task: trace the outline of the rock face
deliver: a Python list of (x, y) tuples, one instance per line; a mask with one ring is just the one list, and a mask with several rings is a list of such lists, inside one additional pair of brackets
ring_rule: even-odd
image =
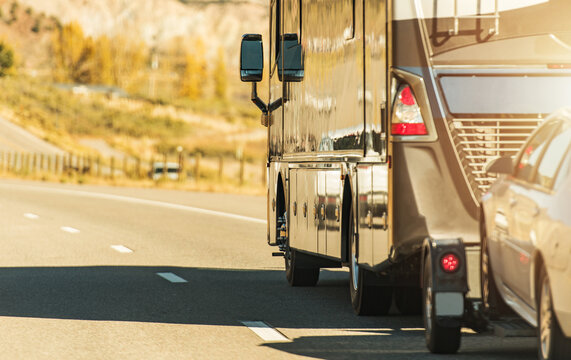
[[(18, 0), (22, 6), (33, 8), (35, 12), (44, 13), (50, 16), (55, 16), (64, 24), (74, 21), (78, 21), (87, 35), (96, 36), (103, 34), (111, 36), (121, 34), (139, 38), (152, 47), (159, 47), (177, 36), (186, 39), (201, 38), (207, 46), (207, 55), (213, 56), (221, 45), (229, 55), (236, 52), (242, 33), (266, 33), (268, 28), (268, 2), (263, 0), (234, 1), (170, 0), (51, 0), (47, 1), (27, 0)], [(237, 55), (228, 58), (237, 60)]]

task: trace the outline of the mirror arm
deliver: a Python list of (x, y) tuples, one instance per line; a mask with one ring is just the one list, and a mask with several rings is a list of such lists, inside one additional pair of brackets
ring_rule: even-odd
[(276, 110), (286, 103), (288, 99), (283, 97), (276, 100), (268, 105), (261, 100), (258, 96), (257, 91), (257, 83), (252, 81), (252, 85), (251, 100), (264, 114), (268, 114)]
[(285, 102), (283, 98), (280, 98), (276, 100), (268, 105), (268, 111), (271, 112), (275, 111), (276, 110), (284, 104), (285, 104)]
[(252, 82), (252, 86), (251, 99), (254, 104), (264, 113), (267, 113), (268, 109), (267, 105), (258, 97), (257, 92), (257, 84), (256, 82)]

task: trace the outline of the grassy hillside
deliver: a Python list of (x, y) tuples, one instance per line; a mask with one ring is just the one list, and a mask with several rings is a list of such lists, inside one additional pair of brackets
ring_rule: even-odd
[(247, 156), (262, 159), (265, 152), (265, 139), (259, 138), (249, 141), (231, 141), (238, 134), (247, 134), (259, 129), (255, 109), (247, 104), (211, 100), (195, 101), (189, 104), (182, 101), (170, 103), (152, 101), (144, 98), (110, 98), (105, 94), (76, 94), (70, 89), (63, 89), (26, 76), (0, 77), (0, 115), (17, 123), (44, 139), (69, 151), (90, 152), (79, 145), (77, 140), (85, 137), (105, 139), (110, 144), (129, 154), (150, 156), (154, 153), (174, 152), (177, 146), (182, 146), (190, 153), (199, 152), (204, 155), (222, 155), (233, 156), (237, 147), (243, 147)]

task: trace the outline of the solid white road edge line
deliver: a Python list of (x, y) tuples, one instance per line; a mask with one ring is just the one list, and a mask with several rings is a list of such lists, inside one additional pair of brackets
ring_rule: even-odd
[(121, 253), (133, 253), (133, 250), (130, 249), (122, 245), (113, 245), (110, 247), (117, 251)]
[(67, 232), (73, 234), (81, 233), (80, 232), (80, 230), (71, 227), (65, 226), (64, 226), (60, 228), (62, 231)]
[[(217, 211), (204, 209), (183, 205), (169, 203), (160, 201), (141, 199), (118, 195), (96, 193), (92, 193), (84, 191), (58, 189), (38, 187), (39, 186), (17, 185), (10, 184), (10, 187), (17, 186), (25, 187), (32, 190), (64, 194), (68, 194), (87, 197), (127, 202), (136, 204), (145, 205), (158, 206), (171, 209), (194, 212), (208, 215), (224, 217), (244, 221), (262, 224), (266, 224), (266, 220)], [(5, 185), (0, 184), (0, 188)]]
[(25, 213), (24, 216), (25, 217), (29, 219), (35, 220), (40, 218), (39, 217), (39, 216), (35, 214), (31, 213)]
[(187, 283), (187, 280), (184, 279), (178, 276), (173, 273), (169, 272), (164, 272), (166, 273), (157, 273), (157, 275), (171, 282), (172, 283)]
[(286, 337), (281, 333), (264, 322), (262, 321), (241, 321), (242, 324), (247, 327), (265, 341), (279, 342), (287, 342), (292, 341)]

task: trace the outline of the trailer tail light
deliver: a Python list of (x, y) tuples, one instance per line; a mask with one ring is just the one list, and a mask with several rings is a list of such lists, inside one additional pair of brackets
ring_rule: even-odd
[(427, 130), (418, 105), (411, 88), (409, 85), (404, 85), (399, 90), (397, 94), (397, 98), (394, 105), (391, 128), (392, 135), (427, 135)]
[(445, 272), (449, 273), (453, 273), (457, 271), (460, 265), (460, 260), (458, 256), (452, 253), (448, 253), (443, 256), (442, 257), (440, 263), (441, 267)]

